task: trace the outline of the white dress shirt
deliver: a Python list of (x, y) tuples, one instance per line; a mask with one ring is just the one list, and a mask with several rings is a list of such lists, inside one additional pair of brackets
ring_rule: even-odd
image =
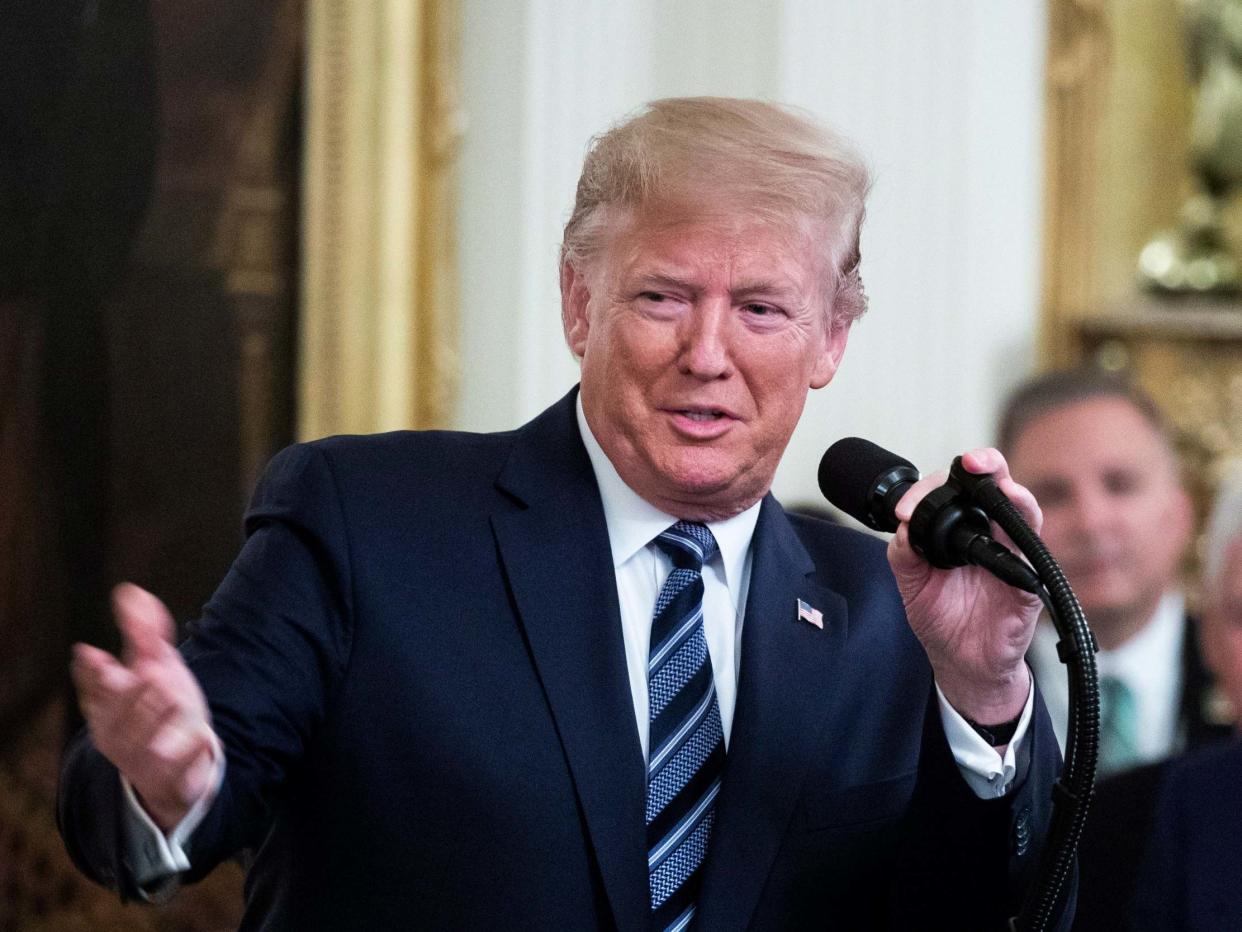
[[(1139, 763), (1158, 760), (1182, 750), (1186, 740), (1179, 723), (1182, 688), (1186, 620), (1184, 597), (1180, 592), (1169, 592), (1161, 599), (1150, 622), (1123, 644), (1112, 650), (1100, 650), (1095, 657), (1100, 677), (1113, 676), (1125, 683), (1135, 701)], [(1041, 619), (1031, 646), (1031, 656), (1060, 745), (1064, 751), (1067, 734), (1068, 713), (1067, 672), (1057, 657), (1056, 646), (1059, 638), (1050, 620)]]
[[(678, 519), (653, 507), (625, 484), (591, 432), (578, 397), (577, 420), (600, 491), (613, 558), (630, 687), (636, 724), (645, 760), (649, 751), (649, 707), (647, 675), (651, 620), (657, 596), (672, 568), (671, 559), (652, 541)], [(709, 524), (719, 550), (704, 566), (704, 630), (712, 665), (725, 745), (729, 747), (741, 658), (742, 631), (752, 563), (751, 542), (761, 506), (759, 502), (734, 517)], [(224, 776), (224, 756), (219, 752), (213, 790), (165, 837), (143, 810), (126, 783), (128, 852), (140, 884), (159, 883), (161, 895), (175, 888), (175, 875), (190, 866), (183, 848), (214, 797)], [(970, 727), (949, 704), (937, 686), (942, 723), (955, 760), (971, 789), (983, 799), (1005, 795), (1017, 771), (1017, 754), (1022, 750), (1033, 707), (1032, 688), (1015, 734), (1003, 757)]]

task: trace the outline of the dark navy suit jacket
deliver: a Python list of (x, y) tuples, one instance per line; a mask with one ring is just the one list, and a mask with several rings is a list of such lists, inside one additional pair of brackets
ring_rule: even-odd
[[(1146, 845), (1154, 827), (1158, 797), (1164, 782), (1176, 759), (1166, 759), (1115, 774), (1097, 784), (1078, 851), (1079, 883), (1073, 929), (1077, 932), (1114, 932), (1131, 924), (1131, 912), (1140, 888), (1140, 876)], [(1200, 655), (1196, 620), (1188, 617), (1183, 652), (1183, 684), (1178, 726), (1185, 731), (1188, 748), (1192, 751), (1226, 739), (1233, 731), (1227, 724), (1209, 718), (1206, 710), (1212, 687), (1211, 676)]]
[(1141, 872), (1131, 929), (1176, 932), (1233, 932), (1242, 926), (1242, 742), (1236, 741), (1204, 749), (1170, 763), (1161, 792), (1144, 868)]
[[(644, 826), (645, 773), (629, 690), (610, 547), (596, 483), (576, 425), (573, 393), (517, 432), (489, 435), (431, 432), (331, 439), (288, 449), (273, 460), (246, 516), (247, 543), (181, 650), (203, 687), (228, 758), (222, 791), (190, 843), (191, 880), (243, 849), (251, 850), (245, 929), (645, 929), (648, 913)], [(998, 929), (1016, 907), (1045, 830), (1059, 752), (1041, 705), (1031, 735), (1031, 762), (1017, 790), (1004, 800), (980, 801), (962, 780), (942, 735), (927, 658), (910, 632), (879, 540), (823, 522), (789, 516), (768, 496), (755, 530), (735, 719), (697, 918), (701, 929), (818, 927)], [(59, 805), (60, 825), (77, 864), (98, 880), (132, 894), (133, 880), (123, 852), (117, 773), (83, 737), (67, 754)], [(798, 598), (823, 611), (823, 630), (797, 619)]]

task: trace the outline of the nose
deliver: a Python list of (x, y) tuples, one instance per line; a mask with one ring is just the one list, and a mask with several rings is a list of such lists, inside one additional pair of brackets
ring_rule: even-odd
[(730, 306), (728, 301), (705, 300), (698, 303), (684, 321), (680, 338), (679, 368), (684, 373), (704, 381), (709, 381), (728, 377), (733, 369), (729, 344)]
[(1093, 535), (1106, 528), (1112, 518), (1112, 510), (1107, 496), (1098, 490), (1079, 489), (1074, 496), (1072, 509), (1074, 522), (1081, 534)]

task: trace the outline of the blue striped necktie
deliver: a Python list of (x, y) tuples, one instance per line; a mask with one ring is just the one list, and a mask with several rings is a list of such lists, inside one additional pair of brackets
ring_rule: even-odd
[(720, 788), (725, 752), (720, 714), (715, 692), (712, 667), (703, 628), (703, 564), (716, 550), (715, 538), (705, 525), (681, 521), (659, 535), (654, 542), (671, 557), (674, 567), (658, 596), (652, 625), (648, 673), (650, 731), (646, 820), (652, 929), (680, 931), (690, 925), (695, 909), (701, 874), (714, 819), (714, 803)]

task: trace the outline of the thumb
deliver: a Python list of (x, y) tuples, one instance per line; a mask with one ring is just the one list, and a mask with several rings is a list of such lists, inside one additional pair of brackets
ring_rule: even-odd
[(166, 655), (172, 644), (175, 628), (173, 620), (168, 610), (158, 598), (149, 592), (131, 583), (121, 583), (113, 589), (112, 598), (114, 615), (124, 643), (124, 658), (127, 666), (141, 659), (158, 659)]

